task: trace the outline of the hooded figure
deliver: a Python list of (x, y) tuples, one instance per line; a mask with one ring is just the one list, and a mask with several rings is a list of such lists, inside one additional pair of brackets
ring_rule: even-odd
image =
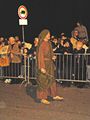
[(39, 41), (36, 54), (37, 66), (37, 82), (38, 86), (37, 91), (37, 98), (40, 99), (41, 102), (45, 104), (49, 104), (50, 103), (47, 99), (48, 96), (52, 96), (50, 97), (60, 100), (63, 98), (58, 96), (56, 96), (56, 84), (55, 80), (54, 75), (55, 66), (53, 62), (54, 54), (52, 48), (50, 40), (49, 42), (50, 36), (50, 31), (46, 29), (42, 31), (39, 35)]

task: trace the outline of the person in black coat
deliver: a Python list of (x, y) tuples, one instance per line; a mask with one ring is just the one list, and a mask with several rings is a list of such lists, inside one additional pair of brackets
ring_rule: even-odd
[[(78, 41), (76, 47), (73, 52), (74, 54), (74, 62), (73, 60), (74, 71), (73, 72), (75, 76), (74, 75), (75, 79), (76, 80), (86, 80), (86, 60), (84, 55), (85, 51), (85, 49), (83, 47), (83, 43), (80, 41)], [(80, 82), (82, 83), (77, 82), (74, 84), (78, 87), (82, 87), (86, 84), (84, 83)]]
[[(63, 42), (63, 47), (61, 44), (60, 49), (60, 53), (62, 53), (61, 62), (62, 66), (61, 64), (61, 78), (66, 80), (70, 80), (72, 77), (72, 72), (71, 68), (72, 64), (72, 56), (73, 48), (71, 43), (69, 39), (65, 39)], [(71, 84), (72, 83), (68, 81), (67, 83), (66, 81), (64, 82), (63, 83), (64, 86), (68, 86), (68, 88)]]

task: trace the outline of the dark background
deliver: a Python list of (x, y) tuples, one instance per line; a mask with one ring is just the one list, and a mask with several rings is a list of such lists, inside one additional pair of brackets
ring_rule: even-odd
[(41, 30), (45, 28), (48, 28), (51, 32), (54, 35), (59, 37), (61, 32), (65, 32), (66, 34), (66, 35), (70, 36), (71, 32), (72, 31), (74, 27), (76, 22), (79, 20), (87, 27), (89, 34), (90, 28), (90, 7), (89, 0), (0, 0), (0, 36), (3, 36), (7, 38), (10, 36), (14, 36), (16, 35), (20, 36), (20, 39), (22, 39), (21, 25), (20, 27), (18, 23), (19, 18), (17, 14), (18, 8), (20, 5), (24, 5), (27, 7), (28, 11), (28, 22), (29, 22), (28, 26), (25, 27), (25, 41), (27, 41), (32, 42), (34, 37), (37, 37)]

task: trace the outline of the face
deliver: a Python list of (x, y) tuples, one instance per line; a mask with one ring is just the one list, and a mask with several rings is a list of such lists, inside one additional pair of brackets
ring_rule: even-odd
[(15, 40), (18, 41), (19, 39), (19, 37), (17, 36), (15, 36)]
[(67, 41), (64, 45), (65, 47), (69, 47), (69, 43)]
[(62, 37), (63, 40), (67, 39), (67, 37), (63, 36)]
[(54, 43), (58, 43), (58, 40), (56, 39), (54, 39)]
[(63, 41), (65, 40), (61, 40), (60, 44), (63, 46)]
[(9, 40), (9, 42), (12, 46), (15, 42), (15, 41), (14, 37), (10, 37)]
[(2, 36), (0, 39), (2, 41), (4, 41), (4, 38)]
[(24, 52), (26, 55), (28, 51), (25, 47)]
[(48, 41), (50, 38), (50, 33), (48, 33), (45, 38), (44, 41)]
[(2, 36), (0, 39), (0, 43), (4, 42), (4, 38)]
[(78, 36), (78, 31), (75, 31), (74, 34), (74, 36)]
[(34, 43), (36, 45), (38, 45), (38, 38), (35, 38)]

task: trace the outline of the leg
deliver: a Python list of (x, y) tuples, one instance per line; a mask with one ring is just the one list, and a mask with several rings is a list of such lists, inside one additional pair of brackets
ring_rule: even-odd
[(50, 88), (50, 94), (53, 98), (53, 100), (63, 100), (63, 97), (57, 96), (58, 93), (57, 92), (56, 82), (54, 82), (52, 86)]
[(48, 92), (47, 90), (42, 90), (44, 91), (37, 91), (37, 98), (40, 99), (41, 103), (45, 104), (49, 104), (51, 103), (47, 100)]

